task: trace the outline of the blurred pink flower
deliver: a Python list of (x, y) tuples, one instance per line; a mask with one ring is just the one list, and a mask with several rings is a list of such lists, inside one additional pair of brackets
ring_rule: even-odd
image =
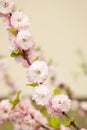
[(10, 105), (9, 100), (2, 100), (0, 103), (0, 123), (3, 123), (9, 120), (9, 117), (12, 105), (11, 107), (11, 103)]

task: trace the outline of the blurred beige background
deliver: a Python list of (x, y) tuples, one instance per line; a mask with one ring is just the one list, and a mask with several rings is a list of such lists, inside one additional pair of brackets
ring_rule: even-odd
[[(29, 16), (31, 24), (31, 30), (34, 38), (37, 44), (38, 45), (42, 46), (45, 56), (48, 58), (52, 57), (53, 58), (55, 63), (58, 64), (58, 76), (65, 80), (68, 83), (74, 87), (74, 92), (76, 96), (87, 97), (87, 76), (83, 74), (82, 70), (79, 66), (80, 62), (80, 60), (76, 52), (77, 49), (81, 48), (84, 53), (84, 54), (87, 59), (87, 0), (16, 0), (16, 5), (17, 9), (22, 10)], [(28, 93), (29, 92), (25, 86), (27, 82), (26, 76), (26, 72), (20, 64), (16, 64), (16, 63), (13, 58), (9, 58), (9, 72), (13, 79), (24, 91)], [(4, 29), (2, 20), (0, 18), (0, 53), (6, 54), (8, 58), (9, 57), (9, 53), (8, 46), (10, 45), (8, 39), (8, 35), (5, 29)], [(4, 87), (2, 83), (1, 82), (1, 87), (0, 92), (2, 89), (4, 94), (5, 94), (7, 89)], [(74, 76), (79, 76), (76, 80)]]

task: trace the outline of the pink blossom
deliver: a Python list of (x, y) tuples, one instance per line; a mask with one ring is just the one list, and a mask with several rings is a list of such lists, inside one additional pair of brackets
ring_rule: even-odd
[(51, 97), (51, 93), (48, 87), (44, 85), (40, 85), (36, 87), (35, 87), (33, 92), (32, 99), (35, 100), (38, 105), (43, 105), (41, 106), (47, 105), (50, 97)]
[(43, 83), (43, 81), (45, 81), (47, 79), (48, 75), (48, 68), (47, 64), (43, 61), (38, 60), (38, 61), (33, 62), (31, 66), (29, 67), (27, 77), (28, 77), (29, 83)]
[[(11, 112), (10, 115), (10, 119), (12, 122), (21, 123), (24, 119), (25, 116), (28, 115), (29, 119), (31, 117), (29, 112), (30, 103), (29, 100), (23, 100), (19, 102)], [(30, 117), (29, 117), (29, 116), (30, 116)]]
[(57, 116), (61, 115), (61, 111), (59, 110), (55, 110), (52, 105), (52, 101), (51, 100), (53, 99), (50, 99), (48, 105), (47, 103), (46, 107), (48, 114), (55, 116)]
[(12, 105), (11, 107), (11, 103), (10, 105), (9, 100), (2, 100), (0, 103), (0, 123), (3, 123), (9, 120), (9, 117)]
[(67, 95), (61, 94), (59, 95), (53, 96), (49, 101), (49, 103), (46, 107), (48, 111), (48, 113), (56, 116), (60, 115), (62, 112), (68, 112), (71, 106), (71, 101), (68, 97)]
[(22, 30), (20, 31), (19, 31), (16, 38), (16, 42), (19, 47), (24, 50), (30, 49), (33, 45), (32, 37), (30, 32), (27, 30)]
[(30, 24), (29, 21), (28, 17), (22, 12), (21, 11), (17, 11), (13, 13), (12, 12), (11, 20), (11, 24), (13, 27), (14, 28), (18, 30), (23, 29), (24, 29), (28, 28)]
[(69, 96), (61, 94), (59, 95), (53, 96), (52, 101), (52, 105), (55, 110), (59, 110), (58, 109), (62, 112), (68, 112), (71, 106), (71, 100), (67, 97)]
[(14, 8), (14, 0), (0, 0), (0, 13), (4, 16), (12, 12)]
[(24, 100), (20, 101), (15, 107), (14, 110), (15, 112), (19, 112), (21, 115), (25, 115), (29, 113), (29, 107), (30, 103), (29, 100)]

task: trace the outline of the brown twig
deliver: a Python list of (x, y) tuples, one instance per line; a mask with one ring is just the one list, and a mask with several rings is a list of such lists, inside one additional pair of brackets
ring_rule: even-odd
[(76, 130), (80, 130), (80, 129), (75, 122), (74, 118), (72, 118), (67, 114), (64, 112), (62, 114), (71, 121), (70, 125), (72, 125)]
[(23, 54), (22, 55), (29, 65), (31, 65), (31, 61), (30, 63), (29, 59), (24, 50), (23, 49)]

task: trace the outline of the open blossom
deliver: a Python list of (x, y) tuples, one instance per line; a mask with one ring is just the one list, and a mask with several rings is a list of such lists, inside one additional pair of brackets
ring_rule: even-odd
[(29, 100), (25, 99), (27, 100), (23, 99), (25, 100), (20, 101), (11, 112), (10, 115), (10, 121), (14, 123), (20, 123), (24, 121), (25, 116), (28, 116), (28, 118), (31, 118), (29, 111), (29, 107), (30, 109), (31, 107)]
[(56, 116), (60, 115), (62, 112), (68, 112), (71, 106), (71, 101), (68, 97), (67, 95), (61, 94), (59, 95), (54, 96), (49, 100), (49, 104), (45, 107), (47, 107), (48, 113), (53, 115)]
[(11, 20), (11, 24), (14, 28), (18, 30), (23, 29), (27, 29), (25, 28), (29, 27), (29, 25), (30, 25), (28, 16), (27, 16), (21, 11), (17, 11), (13, 13), (12, 12)]
[(61, 112), (68, 112), (71, 106), (71, 100), (67, 97), (69, 96), (65, 95), (61, 94), (62, 95), (57, 95), (52, 98), (52, 105), (55, 110), (59, 109)]
[(9, 100), (2, 100), (0, 103), (0, 123), (3, 123), (9, 120), (9, 116), (11, 109), (12, 106), (11, 105), (9, 102)]
[(14, 8), (14, 0), (0, 0), (0, 14), (5, 15), (6, 15), (12, 12)]
[(32, 97), (33, 101), (34, 99), (38, 105), (42, 105), (43, 106), (47, 104), (48, 104), (49, 98), (51, 97), (51, 93), (48, 87), (44, 85), (42, 85), (35, 87), (34, 90)]
[[(30, 106), (30, 103), (29, 100), (23, 100), (19, 102), (15, 107), (12, 112), (11, 111), (10, 118), (12, 121), (17, 121), (17, 119), (20, 121), (20, 120), (22, 120), (22, 118), (24, 118), (24, 116), (29, 114), (29, 106)], [(18, 118), (16, 119), (16, 118)]]
[(33, 62), (31, 66), (29, 67), (27, 77), (28, 77), (29, 83), (43, 83), (43, 81), (45, 81), (47, 79), (48, 75), (48, 68), (47, 64), (43, 61), (38, 60), (38, 61)]
[(33, 45), (34, 43), (33, 44), (31, 33), (27, 30), (23, 30), (19, 31), (16, 38), (16, 42), (19, 47), (24, 50), (30, 49)]

